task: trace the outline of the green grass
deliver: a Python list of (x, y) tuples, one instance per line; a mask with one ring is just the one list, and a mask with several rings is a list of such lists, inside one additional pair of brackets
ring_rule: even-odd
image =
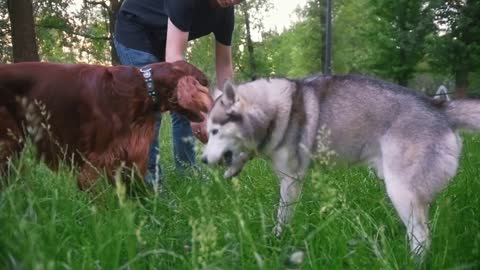
[[(166, 192), (160, 195), (150, 194), (125, 197), (123, 190), (104, 184), (101, 188), (102, 192), (94, 194), (78, 191), (75, 181), (76, 172), (65, 167), (58, 172), (52, 172), (34, 158), (31, 149), (27, 149), (18, 160), (6, 180), (10, 183), (0, 193), (0, 269), (263, 269), (287, 269), (289, 255), (301, 250), (305, 255), (301, 269), (480, 269), (480, 137), (469, 136), (465, 140), (461, 166), (455, 179), (437, 199), (431, 208), (430, 225), (432, 232), (432, 245), (424, 264), (418, 266), (410, 257), (404, 228), (386, 196), (382, 182), (377, 180), (372, 173), (363, 168), (336, 170), (315, 168), (306, 181), (303, 195), (297, 207), (294, 219), (280, 239), (273, 237), (271, 231), (274, 224), (278, 194), (278, 183), (265, 160), (252, 161), (237, 179), (226, 181), (222, 179), (220, 170), (210, 171), (208, 179), (176, 174), (171, 156), (170, 138), (162, 144), (163, 162), (166, 178)], [(168, 125), (164, 125), (162, 139), (171, 137)]]

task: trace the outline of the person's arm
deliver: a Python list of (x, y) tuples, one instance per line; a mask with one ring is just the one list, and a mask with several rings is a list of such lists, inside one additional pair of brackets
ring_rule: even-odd
[(233, 79), (233, 63), (232, 58), (231, 47), (223, 44), (217, 41), (216, 44), (216, 56), (215, 60), (216, 66), (217, 88), (223, 91), (223, 86), (226, 81)]
[(189, 33), (181, 30), (173, 24), (171, 20), (168, 18), (167, 37), (166, 41), (165, 58), (165, 62), (172, 62), (180, 60), (184, 60), (184, 56), (185, 52), (187, 46)]
[(236, 5), (243, 1), (241, 0), (217, 0), (218, 5), (223, 8), (229, 7), (235, 5)]

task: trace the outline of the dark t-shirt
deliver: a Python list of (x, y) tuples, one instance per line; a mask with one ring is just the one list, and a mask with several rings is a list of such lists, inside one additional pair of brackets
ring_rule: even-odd
[(234, 8), (216, 8), (212, 6), (210, 0), (125, 0), (119, 12), (115, 28), (115, 36), (118, 41), (127, 47), (152, 53), (163, 61), (165, 56), (166, 37), (168, 18), (172, 21), (174, 25), (184, 32), (189, 32), (189, 40), (191, 40), (213, 33), (217, 41), (227, 46), (231, 45), (234, 22)]

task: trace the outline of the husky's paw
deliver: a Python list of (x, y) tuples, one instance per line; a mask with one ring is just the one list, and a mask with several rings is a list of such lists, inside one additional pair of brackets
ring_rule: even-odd
[(425, 242), (421, 242), (415, 241), (415, 242), (411, 247), (411, 253), (412, 257), (416, 264), (417, 264), (421, 265), (425, 260), (426, 255), (429, 245), (429, 241), (427, 240), (423, 241)]
[(224, 174), (224, 178), (227, 179), (231, 178), (237, 175), (240, 171), (241, 170), (235, 167), (229, 167), (225, 173)]
[(276, 224), (273, 229), (272, 232), (275, 236), (275, 237), (279, 238), (282, 234), (283, 230), (282, 226), (280, 224)]
[(249, 160), (249, 155), (243, 152), (241, 152), (236, 158), (235, 156), (231, 164), (228, 168), (226, 172), (224, 174), (224, 178), (228, 179), (233, 177), (239, 174), (248, 160)]

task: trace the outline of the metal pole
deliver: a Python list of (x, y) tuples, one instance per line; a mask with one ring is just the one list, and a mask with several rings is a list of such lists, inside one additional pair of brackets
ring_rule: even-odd
[(331, 63), (332, 41), (332, 0), (326, 0), (326, 19), (325, 26), (326, 24), (325, 37), (325, 58), (324, 69), (323, 73), (327, 75), (330, 75), (332, 70), (331, 69)]

